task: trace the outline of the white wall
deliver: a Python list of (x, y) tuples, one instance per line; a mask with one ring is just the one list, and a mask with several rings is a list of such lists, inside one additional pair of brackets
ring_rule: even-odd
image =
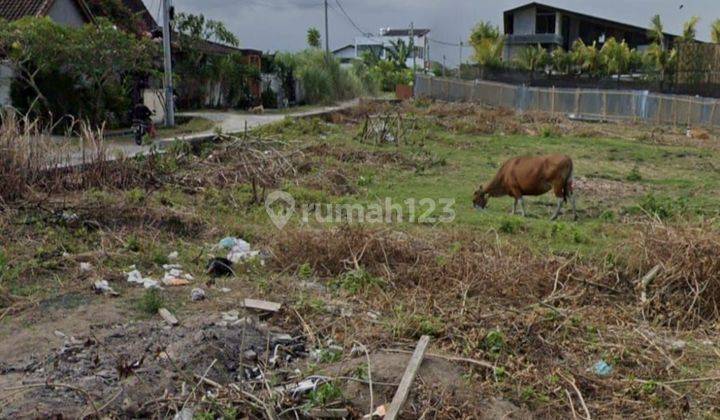
[(513, 34), (518, 35), (526, 35), (535, 34), (536, 26), (536, 10), (533, 6), (529, 8), (519, 10), (513, 13)]
[(145, 89), (143, 92), (143, 102), (149, 109), (155, 113), (151, 118), (157, 124), (164, 122), (165, 118), (164, 93), (162, 89)]
[(48, 12), (48, 16), (55, 22), (70, 26), (82, 26), (85, 22), (83, 15), (74, 0), (56, 0)]
[(12, 69), (5, 65), (0, 62), (0, 108), (11, 106), (11, 101), (10, 94), (11, 84), (14, 77), (14, 73)]

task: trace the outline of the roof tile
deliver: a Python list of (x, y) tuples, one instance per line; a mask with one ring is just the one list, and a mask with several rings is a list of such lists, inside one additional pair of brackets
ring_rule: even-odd
[(50, 0), (0, 0), (0, 18), (3, 18), (7, 20), (17, 20), (26, 16), (38, 16), (44, 13), (49, 5)]

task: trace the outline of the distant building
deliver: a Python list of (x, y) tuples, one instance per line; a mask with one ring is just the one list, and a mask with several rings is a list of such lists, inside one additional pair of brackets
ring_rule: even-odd
[(339, 60), (342, 66), (349, 66), (352, 61), (357, 58), (356, 50), (356, 46), (353, 44), (349, 44), (337, 49), (332, 52), (335, 57)]
[[(536, 2), (532, 2), (504, 12), (504, 31), (506, 38), (503, 59), (507, 61), (517, 57), (519, 51), (528, 46), (540, 45), (550, 50), (560, 47), (566, 50), (570, 49), (576, 40), (581, 39), (587, 44), (596, 42), (600, 45), (604, 44), (605, 40), (613, 37), (618, 40), (625, 40), (630, 47), (642, 50), (652, 43), (648, 36), (648, 28), (619, 22), (558, 8)], [(677, 36), (665, 34), (667, 43), (672, 43)]]
[[(350, 44), (333, 51), (334, 55), (339, 58), (341, 62), (348, 63), (354, 59), (360, 59), (365, 51), (369, 51), (375, 54), (380, 58), (385, 59), (388, 57), (387, 49), (392, 48), (392, 44), (402, 41), (408, 46), (411, 39), (414, 39), (414, 56), (416, 68), (424, 68), (429, 57), (428, 42), (427, 36), (430, 32), (430, 29), (423, 29), (419, 28), (415, 29), (403, 28), (404, 29), (384, 28), (379, 31), (378, 35), (368, 35), (355, 38), (354, 44)], [(413, 55), (411, 54), (406, 61), (406, 65), (411, 68), (413, 65)]]
[(80, 26), (91, 21), (92, 16), (84, 0), (0, 0), (0, 19), (4, 19), (9, 21), (18, 20), (27, 16), (44, 17), (48, 17), (55, 22), (71, 26)]

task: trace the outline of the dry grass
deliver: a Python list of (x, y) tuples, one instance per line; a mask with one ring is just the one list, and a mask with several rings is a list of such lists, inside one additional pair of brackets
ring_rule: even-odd
[(76, 133), (79, 140), (79, 148), (74, 146), (69, 135), (59, 139), (51, 135), (52, 127), (42, 126), (40, 122), (18, 117), (14, 112), (5, 112), (0, 117), (0, 177), (3, 181), (3, 187), (0, 191), (0, 200), (7, 202), (21, 199), (38, 192), (52, 194), (68, 191), (102, 187), (115, 188), (150, 187), (157, 182), (157, 178), (161, 172), (154, 157), (140, 161), (121, 158), (112, 160), (108, 155), (102, 130), (93, 130), (86, 122), (78, 121), (68, 129), (68, 133)]
[(720, 237), (714, 221), (707, 221), (697, 226), (688, 226), (672, 227), (658, 222), (646, 226), (639, 237), (636, 245), (637, 255), (633, 258), (630, 271), (641, 276), (658, 264), (662, 267), (657, 277), (647, 285), (647, 299), (643, 308), (645, 313), (651, 318), (674, 328), (687, 329), (717, 323), (720, 319)]
[[(304, 263), (313, 267), (316, 274), (333, 285), (348, 272), (364, 270), (384, 280), (359, 293), (340, 293), (344, 300), (363, 314), (367, 309), (388, 315), (380, 326), (359, 316), (347, 319), (339, 326), (324, 315), (304, 313), (305, 320), (321, 335), (345, 337), (347, 347), (357, 340), (378, 349), (427, 334), (434, 336), (434, 347), (451, 354), (492, 362), (500, 371), (477, 370), (472, 377), (473, 386), (479, 386), (483, 396), (512, 395), (541, 418), (570, 414), (573, 408), (582, 414), (580, 393), (594, 417), (623, 416), (639, 412), (688, 416), (687, 394), (697, 402), (693, 406), (702, 410), (720, 402), (690, 380), (682, 393), (662, 382), (685, 377), (671, 357), (664, 329), (647, 326), (639, 307), (639, 297), (633, 290), (637, 281), (638, 263), (643, 269), (659, 260), (675, 270), (658, 279), (653, 289), (658, 291), (652, 302), (664, 302), (653, 312), (706, 314), (717, 295), (714, 239), (708, 237), (691, 241), (692, 233), (663, 228), (623, 251), (634, 257), (615, 262), (589, 261), (573, 255), (551, 257), (535, 255), (525, 248), (496, 244), (492, 235), (478, 238), (459, 233), (441, 233), (416, 237), (403, 233), (346, 226), (338, 229), (292, 231), (273, 241), (273, 269), (293, 273)], [(483, 408), (479, 399), (468, 407), (468, 399), (447, 397), (443, 410), (450, 414), (458, 406), (457, 414)], [(708, 349), (687, 348), (682, 355), (685, 365), (702, 364), (712, 356)], [(601, 358), (613, 364), (618, 374), (604, 379), (592, 373), (592, 365)], [(686, 277), (708, 287), (693, 304), (692, 289)], [(421, 402), (420, 409), (438, 406), (433, 399)], [(659, 250), (669, 242), (679, 254)], [(637, 258), (645, 248), (652, 259)]]

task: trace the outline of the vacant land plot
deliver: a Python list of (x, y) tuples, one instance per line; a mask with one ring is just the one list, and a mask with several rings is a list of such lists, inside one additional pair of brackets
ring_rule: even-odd
[[(720, 233), (717, 222), (720, 184), (718, 139), (689, 140), (680, 129), (577, 123), (546, 115), (520, 115), (463, 104), (419, 102), (395, 105), (371, 104), (323, 119), (290, 119), (254, 132), (250, 138), (225, 137), (218, 144), (174, 147), (164, 155), (97, 166), (91, 170), (16, 177), (0, 204), (0, 416), (171, 416), (185, 408), (204, 418), (317, 416), (319, 408), (347, 409), (350, 417), (361, 417), (392, 398), (418, 337), (429, 334), (432, 343), (403, 411), (404, 418), (646, 417), (711, 417), (720, 416)], [(549, 221), (555, 202), (551, 196), (527, 199), (529, 218), (510, 216), (511, 198), (492, 199), (486, 212), (473, 210), (471, 194), (511, 156), (565, 152), (574, 159), (580, 220)], [(327, 221), (327, 209), (368, 209), (387, 204), (415, 205), (423, 220), (393, 217), (369, 223)], [(236, 265), (228, 277), (211, 277), (207, 260), (228, 254), (217, 245), (226, 237), (243, 238), (257, 254)], [(267, 215), (264, 197), (274, 190), (284, 190), (310, 215), (306, 223), (298, 212), (279, 230)], [(193, 275), (188, 284), (149, 291), (126, 279), (132, 270), (159, 281), (169, 271), (168, 264)], [(245, 297), (282, 303), (280, 310), (257, 313), (242, 306)], [(440, 221), (448, 209), (423, 203), (454, 200), (452, 221)], [(180, 324), (171, 328), (157, 313), (164, 306), (178, 318)], [(93, 284), (103, 279), (119, 296), (93, 292)], [(205, 300), (190, 300), (194, 288), (203, 288)], [(12, 161), (0, 167), (8, 180)]]

